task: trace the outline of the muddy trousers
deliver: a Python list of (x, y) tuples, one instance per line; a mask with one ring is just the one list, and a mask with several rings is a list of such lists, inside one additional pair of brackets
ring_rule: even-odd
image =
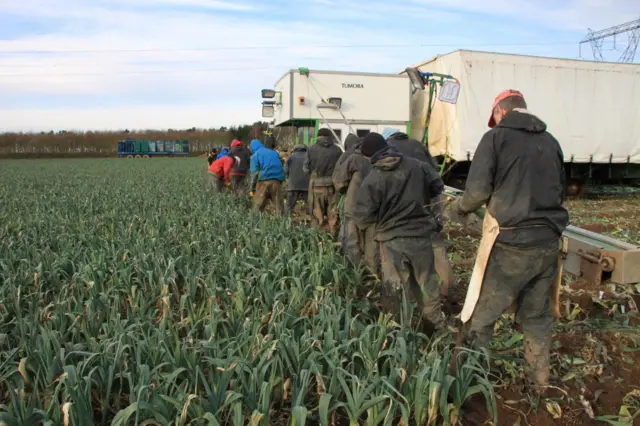
[(444, 287), (449, 288), (455, 284), (455, 277), (454, 272), (448, 258), (446, 243), (443, 233), (441, 232), (432, 236), (432, 242), (434, 254), (435, 266), (436, 271)]
[(382, 291), (382, 304), (384, 309), (393, 313), (398, 317), (400, 316), (405, 324), (410, 324), (410, 319), (403, 314), (403, 294), (409, 302), (416, 301), (428, 329), (433, 330), (443, 326), (444, 319), (442, 315), (440, 297), (440, 281), (435, 271), (434, 258), (431, 238), (427, 237), (414, 238), (410, 237), (399, 237), (379, 243), (381, 267)]
[(354, 264), (356, 265), (360, 264), (363, 259), (363, 233), (358, 228), (353, 220), (345, 217), (343, 217), (341, 223), (340, 240), (343, 254)]
[(360, 231), (361, 238), (361, 242), (363, 249), (364, 256), (363, 260), (365, 265), (369, 268), (370, 272), (378, 276), (381, 276), (380, 267), (379, 243), (375, 241), (376, 230), (374, 225), (364, 231)]
[(507, 311), (514, 302), (517, 307), (517, 320), (522, 326), (524, 335), (525, 357), (529, 367), (529, 376), (534, 383), (541, 386), (547, 384), (549, 379), (553, 319), (550, 310), (550, 294), (553, 281), (558, 265), (559, 241), (554, 242), (537, 247), (526, 249), (496, 243), (490, 255), (479, 299), (471, 316), (467, 338), (468, 345), (477, 348), (487, 347), (493, 335), (494, 325), (501, 315)]
[(225, 184), (224, 180), (219, 178), (213, 174), (209, 174), (208, 177), (209, 184), (211, 188), (214, 192), (221, 192), (225, 190)]
[(364, 231), (360, 230), (352, 219), (346, 216), (341, 221), (341, 227), (340, 240), (342, 248), (342, 253), (355, 265), (362, 263), (374, 274), (379, 274), (378, 243), (374, 240), (375, 234), (375, 228), (373, 225)]
[(291, 190), (287, 192), (287, 196), (286, 201), (285, 212), (290, 215), (293, 212), (298, 201), (303, 201), (307, 204), (308, 192), (306, 191), (297, 191)]
[(230, 178), (232, 191), (237, 195), (242, 195), (248, 193), (248, 183), (246, 175), (232, 175)]
[(334, 238), (336, 238), (339, 230), (339, 195), (333, 186), (314, 186), (312, 192), (313, 204), (313, 213), (314, 221), (317, 226), (330, 234)]
[(263, 212), (269, 202), (274, 202), (275, 210), (276, 215), (281, 215), (283, 206), (282, 189), (282, 183), (277, 180), (266, 180), (257, 182), (253, 200), (253, 211)]

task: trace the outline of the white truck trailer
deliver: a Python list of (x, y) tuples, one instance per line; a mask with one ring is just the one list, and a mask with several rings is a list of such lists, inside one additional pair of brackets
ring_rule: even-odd
[[(570, 189), (577, 192), (589, 179), (602, 182), (640, 179), (640, 65), (550, 58), (461, 50), (438, 56), (412, 67), (423, 73), (433, 73), (450, 76), (459, 82), (459, 95), (455, 104), (437, 101), (442, 84), (428, 84), (424, 90), (417, 90), (404, 71), (398, 74), (382, 74), (308, 70), (304, 68), (287, 71), (271, 90), (263, 90), (263, 117), (272, 118), (274, 126), (292, 126), (297, 128), (297, 141), (307, 144), (312, 141), (319, 126), (329, 126), (342, 142), (350, 131), (360, 136), (389, 127), (401, 130), (428, 144), (433, 156), (451, 161), (448, 178), (465, 177), (482, 134), (488, 130), (487, 123), (493, 98), (507, 88), (517, 89), (523, 93), (532, 112), (539, 115), (548, 125), (548, 129), (559, 141), (564, 151), (568, 179), (573, 182)], [(431, 106), (430, 120), (426, 124), (431, 86), (436, 89)]]
[[(448, 54), (437, 56), (415, 66), (419, 71), (450, 74), (459, 80), (461, 86), (457, 104), (436, 102), (433, 106), (428, 133), (429, 149), (434, 156), (447, 156), (459, 163), (458, 172), (464, 174), (482, 136), (488, 129), (487, 124), (493, 100), (497, 94), (506, 89), (516, 89), (524, 94), (529, 110), (546, 122), (549, 130), (558, 140), (563, 148), (569, 178), (581, 182), (591, 179), (602, 181), (640, 178), (640, 64), (609, 63), (459, 50)], [(412, 136), (423, 141), (428, 89), (414, 93), (412, 107)]]
[(263, 117), (272, 119), (273, 126), (292, 126), (297, 128), (297, 142), (307, 144), (312, 141), (319, 127), (330, 127), (342, 143), (350, 131), (362, 137), (371, 132), (379, 132), (386, 127), (391, 127), (404, 132), (411, 132), (411, 101), (412, 91), (409, 79), (404, 75), (309, 70), (304, 68), (288, 71), (276, 83), (273, 89), (263, 90)]

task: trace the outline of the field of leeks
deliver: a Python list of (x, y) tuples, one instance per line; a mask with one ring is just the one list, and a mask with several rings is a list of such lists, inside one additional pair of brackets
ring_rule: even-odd
[(224, 195), (215, 197), (204, 189), (205, 162), (200, 159), (142, 159), (2, 161), (0, 168), (0, 410), (0, 425), (266, 425), (277, 424), (422, 425), (459, 424), (463, 404), (474, 395), (484, 396), (490, 413), (495, 413), (495, 401), (485, 364), (472, 352), (449, 373), (450, 338), (432, 339), (391, 322), (366, 295), (361, 273), (336, 254), (330, 240), (319, 232), (280, 218), (250, 213), (246, 200)]

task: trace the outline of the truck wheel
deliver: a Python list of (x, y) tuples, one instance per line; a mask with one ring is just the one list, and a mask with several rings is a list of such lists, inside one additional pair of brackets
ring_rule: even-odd
[(134, 158), (140, 158), (142, 157), (138, 154), (137, 156), (136, 154)]
[(143, 155), (142, 159), (143, 158), (150, 158), (150, 156), (148, 155)]
[(130, 158), (134, 158), (133, 155), (128, 155), (125, 157), (129, 159)]

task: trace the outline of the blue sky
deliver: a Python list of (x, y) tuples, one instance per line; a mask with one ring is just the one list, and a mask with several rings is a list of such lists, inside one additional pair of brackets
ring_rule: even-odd
[[(16, 130), (216, 127), (260, 120), (260, 88), (270, 87), (287, 69), (303, 66), (319, 69), (394, 72), (433, 56), (461, 48), (573, 58), (578, 58), (578, 43), (589, 28), (598, 29), (640, 18), (639, 0), (394, 0), (90, 0), (0, 0), (0, 130)], [(614, 61), (620, 53), (614, 51), (606, 55)], [(590, 51), (584, 48), (582, 57), (589, 58)]]

